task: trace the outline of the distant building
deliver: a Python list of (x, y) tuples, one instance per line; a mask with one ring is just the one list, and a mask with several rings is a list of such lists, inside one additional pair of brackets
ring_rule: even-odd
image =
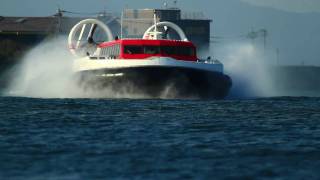
[[(44, 39), (53, 37), (59, 35), (67, 35), (72, 27), (77, 23), (83, 19), (85, 19), (88, 17), (66, 17), (59, 13), (53, 16), (43, 17), (4, 17), (0, 16), (0, 59), (2, 63), (6, 61), (14, 61), (16, 57), (18, 57), (26, 50), (36, 45), (44, 40)], [(114, 23), (117, 25), (109, 27), (116, 27), (115, 31), (119, 28), (118, 19), (113, 19), (110, 23)], [(108, 17), (102, 17), (102, 19), (106, 19)]]

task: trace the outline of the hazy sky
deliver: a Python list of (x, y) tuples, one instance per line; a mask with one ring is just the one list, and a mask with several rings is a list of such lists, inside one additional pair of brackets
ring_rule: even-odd
[(263, 7), (263, 6), (267, 7), (271, 7), (276, 9), (283, 10), (290, 12), (297, 12), (301, 13), (310, 12), (320, 12), (320, 1), (318, 0), (241, 0), (241, 1), (254, 5)]
[[(216, 40), (220, 43), (214, 44), (215, 47), (222, 47), (229, 43), (233, 43), (239, 41), (250, 41), (243, 36), (253, 29), (258, 30), (264, 28), (268, 30), (267, 47), (269, 53), (273, 54), (278, 47), (280, 51), (281, 62), (288, 64), (301, 64), (302, 60), (305, 64), (320, 65), (320, 0), (178, 0), (177, 4), (184, 12), (203, 12), (208, 18), (213, 19), (212, 28), (212, 35), (225, 38)], [(106, 11), (119, 12), (125, 7), (132, 8), (159, 8), (163, 7), (163, 3), (173, 4), (173, 0), (75, 0), (29, 0), (25, 1), (19, 0), (0, 0), (0, 15), (5, 16), (48, 16), (54, 14), (58, 7), (71, 11), (86, 12), (97, 12), (105, 9)], [(256, 39), (255, 44), (262, 44), (262, 39)]]
[[(1, 5), (0, 10), (2, 15), (46, 15), (54, 12), (59, 5), (63, 8), (78, 10), (98, 11), (104, 8), (111, 10), (118, 11), (126, 6), (134, 8), (160, 7), (164, 2), (168, 2), (168, 4), (172, 4), (174, 0), (30, 0), (26, 1), (16, 0), (1, 0)], [(297, 12), (301, 13), (310, 12), (320, 12), (320, 0), (178, 0), (177, 2), (179, 7), (190, 9), (208, 7), (208, 5), (237, 5), (237, 1), (250, 4), (255, 6), (264, 7), (268, 7), (280, 10), (291, 12)]]

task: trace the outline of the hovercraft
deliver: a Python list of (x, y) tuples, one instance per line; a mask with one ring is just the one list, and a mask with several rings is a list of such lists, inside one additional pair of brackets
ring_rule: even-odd
[[(197, 53), (195, 45), (189, 41), (181, 28), (172, 22), (157, 22), (148, 29), (146, 31), (141, 39), (136, 39), (114, 38), (110, 29), (107, 25), (100, 21), (95, 19), (86, 19), (75, 25), (70, 32), (68, 42), (71, 53), (75, 55), (74, 64), (74, 71), (78, 75), (81, 86), (86, 89), (97, 90), (109, 89), (117, 93), (123, 92), (137, 94), (143, 94), (147, 97), (154, 98), (161, 98), (164, 92), (171, 98), (204, 98), (221, 99), (227, 96), (232, 84), (231, 78), (223, 73), (223, 65), (220, 61), (210, 59), (202, 60), (197, 57)], [(98, 43), (93, 40), (97, 27), (103, 32), (108, 40)], [(173, 29), (178, 35), (180, 39), (169, 39), (166, 33), (165, 29)], [(84, 38), (85, 44), (82, 43)], [(83, 34), (87, 34), (86, 38)]]

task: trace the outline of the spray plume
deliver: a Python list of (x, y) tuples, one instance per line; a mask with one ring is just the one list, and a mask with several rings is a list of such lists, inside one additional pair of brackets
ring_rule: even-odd
[[(80, 81), (80, 77), (75, 75), (73, 68), (73, 62), (74, 58), (68, 50), (66, 43), (66, 37), (59, 37), (42, 43), (28, 52), (19, 64), (14, 69), (12, 80), (9, 86), (4, 94), (8, 96), (33, 97), (36, 98), (135, 98), (152, 98), (140, 92), (133, 92), (134, 86), (131, 84), (127, 84), (123, 87), (114, 88), (111, 83), (107, 88), (87, 88), (84, 86), (85, 82)], [(165, 87), (160, 97), (164, 99), (168, 98), (172, 98), (172, 93), (168, 93), (168, 89), (170, 89), (170, 85)]]
[(8, 88), (6, 94), (13, 96), (33, 97), (48, 98), (59, 98), (72, 97), (76, 96), (80, 93), (73, 82), (72, 67), (72, 58), (70, 54), (67, 50), (65, 42), (65, 37), (60, 37), (44, 42), (34, 48), (28, 52), (15, 69), (14, 75)]
[(217, 52), (223, 57), (223, 61), (225, 66), (225, 70), (226, 74), (230, 75), (233, 81), (233, 86), (231, 90), (230, 97), (233, 98), (242, 98), (263, 97), (267, 97), (275, 95), (274, 86), (268, 69), (269, 65), (266, 62), (264, 58), (265, 54), (252, 44), (248, 43), (236, 43), (232, 44), (229, 44), (220, 48)]
[[(73, 57), (68, 50), (65, 41), (67, 37), (60, 37), (46, 42), (42, 43), (27, 53), (21, 62), (17, 67), (10, 85), (6, 92), (7, 95), (14, 96), (32, 97), (41, 98), (150, 98), (143, 94), (131, 92), (130, 84), (117, 91), (111, 90), (114, 88), (99, 90), (84, 89), (78, 85), (79, 80), (74, 76), (72, 64)], [(267, 67), (263, 60), (261, 53), (251, 44), (234, 44), (223, 47), (218, 53), (222, 55), (225, 66), (225, 72), (230, 75), (233, 80), (233, 86), (230, 97), (235, 98), (255, 97), (270, 96), (274, 94), (272, 81), (270, 79), (267, 71)], [(173, 98), (171, 93), (168, 93), (168, 89), (172, 92), (170, 84), (164, 89), (160, 99)]]

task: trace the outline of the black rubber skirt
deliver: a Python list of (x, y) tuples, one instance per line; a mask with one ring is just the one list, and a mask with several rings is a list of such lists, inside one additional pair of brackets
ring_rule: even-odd
[(149, 67), (134, 67), (115, 69), (107, 69), (86, 71), (82, 71), (77, 74), (79, 78), (78, 81), (82, 88), (87, 89), (100, 91), (104, 89), (108, 89), (118, 93), (124, 93), (143, 94), (147, 97), (154, 98), (160, 98), (164, 97), (173, 98), (189, 98), (212, 99), (222, 99), (227, 96), (232, 85), (232, 81), (230, 77), (222, 73), (188, 68), (164, 67), (151, 66)]

